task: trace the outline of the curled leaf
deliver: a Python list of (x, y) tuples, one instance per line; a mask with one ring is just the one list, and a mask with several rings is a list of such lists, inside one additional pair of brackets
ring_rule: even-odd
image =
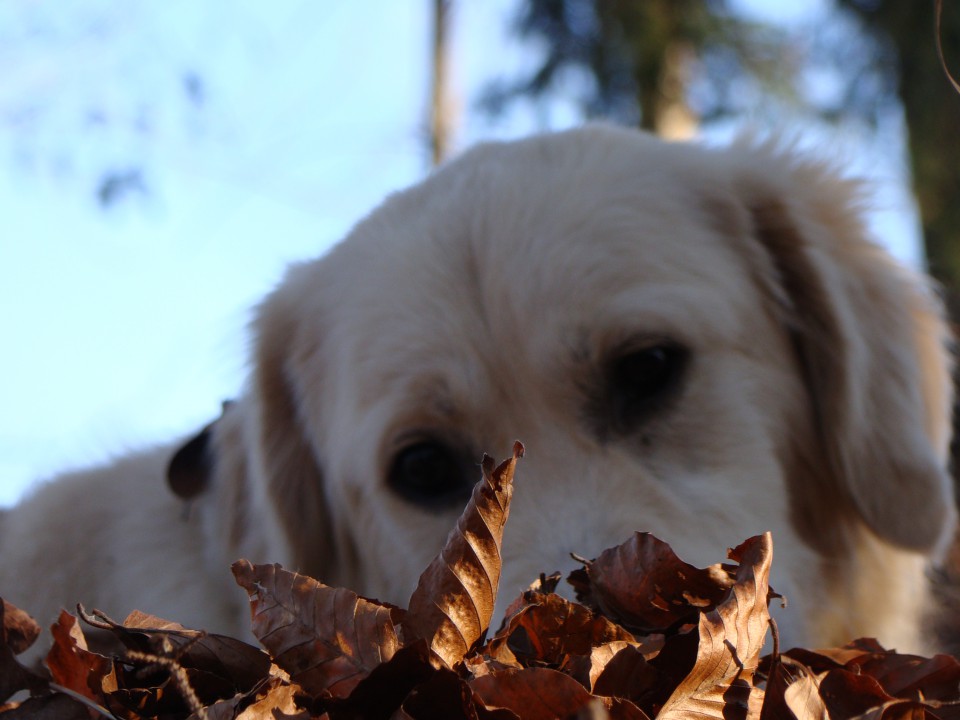
[(509, 709), (525, 720), (535, 720), (568, 717), (587, 705), (592, 699), (591, 694), (573, 678), (555, 670), (543, 668), (527, 668), (519, 670), (508, 670), (494, 673), (471, 679), (469, 685), (486, 706)]
[(309, 694), (328, 693), (335, 697), (346, 697), (360, 681), (379, 665), (392, 657), (401, 645), (395, 627), (404, 613), (398, 608), (363, 598), (346, 589), (329, 587), (309, 577), (283, 570), (279, 565), (255, 565), (241, 559), (232, 565), (235, 578), (250, 596), (253, 631), (278, 665)]
[(435, 668), (431, 661), (432, 657), (425, 641), (421, 639), (400, 648), (390, 659), (373, 669), (370, 674), (358, 683), (349, 697), (323, 705), (332, 706), (331, 711), (337, 717), (360, 718), (387, 718), (398, 712), (404, 701), (413, 690), (427, 682), (439, 673), (453, 674), (452, 670)]
[(699, 644), (695, 666), (667, 700), (658, 716), (666, 720), (695, 717), (712, 718), (745, 718), (759, 712), (764, 692), (753, 685), (754, 676), (769, 625), (769, 593), (768, 578), (773, 555), (771, 535), (767, 534), (749, 539), (730, 553), (732, 558), (740, 561), (733, 586), (725, 599), (709, 612), (701, 614), (699, 622)]
[(39, 632), (39, 628), (30, 616), (4, 600), (0, 605), (0, 627), (3, 631), (0, 635), (0, 703), (4, 702), (12, 695), (20, 690), (29, 689), (33, 692), (40, 692), (46, 688), (47, 681), (19, 663), (15, 656), (29, 647)]
[(409, 603), (409, 611), (403, 626), (405, 639), (423, 638), (440, 664), (451, 667), (462, 661), (467, 653), (486, 634), (493, 612), (501, 571), (501, 543), (513, 491), (513, 476), (517, 460), (523, 455), (523, 446), (518, 442), (514, 444), (513, 457), (495, 467), (491, 458), (485, 456), (482, 465), (482, 479), (475, 487), (471, 498), (446, 542), (444, 548), (423, 573)]
[(88, 650), (87, 643), (77, 618), (62, 609), (57, 621), (51, 628), (54, 643), (46, 658), (54, 682), (79, 694), (97, 703), (102, 703), (105, 691), (117, 690), (117, 683), (111, 659)]
[[(809, 674), (805, 674), (789, 685), (784, 692), (784, 704), (797, 720), (829, 720), (826, 706), (819, 694), (819, 689), (815, 678)], [(775, 714), (770, 717), (777, 717)]]
[(2, 619), (2, 640), (14, 655), (19, 655), (33, 645), (42, 630), (36, 621), (25, 612), (6, 600), (0, 598), (3, 606)]
[[(819, 693), (831, 718), (850, 718), (883, 708), (888, 703), (896, 699), (886, 693), (874, 678), (841, 669), (830, 671), (822, 675), (819, 680)], [(882, 713), (878, 712), (874, 717), (880, 718)]]
[(520, 670), (505, 670), (474, 678), (468, 682), (476, 696), (487, 709), (498, 708), (509, 710), (524, 720), (552, 720), (556, 718), (587, 717), (601, 717), (619, 720), (648, 720), (647, 715), (631, 702), (621, 698), (609, 698), (592, 695), (579, 683), (568, 675), (548, 668), (525, 668)]
[(608, 617), (630, 629), (641, 632), (661, 632), (685, 622), (695, 622), (700, 613), (713, 609), (727, 594), (734, 581), (728, 569), (719, 565), (699, 569), (681, 560), (668, 545), (649, 533), (638, 532), (629, 540), (616, 547), (606, 550), (582, 569), (572, 573), (567, 580), (574, 586), (581, 601), (597, 607)]
[(555, 594), (545, 594), (529, 591), (523, 597), (527, 604), (511, 617), (506, 625), (489, 644), (487, 652), (494, 658), (508, 663), (511, 655), (523, 666), (542, 664), (562, 665), (570, 655), (587, 655), (597, 646), (616, 641), (634, 642), (632, 634), (603, 617), (595, 614), (587, 608)]
[(762, 661), (770, 665), (767, 676), (764, 698), (759, 720), (778, 720), (791, 717), (801, 720), (823, 720), (828, 718), (825, 705), (819, 694), (819, 682), (816, 675), (805, 665), (784, 655), (774, 658), (770, 656)]
[(516, 720), (516, 715), (508, 710), (502, 709), (488, 710), (479, 703), (468, 684), (450, 670), (438, 672), (427, 681), (412, 690), (403, 703), (401, 708), (391, 716), (393, 720)]
[(616, 641), (593, 649), (589, 657), (588, 687), (594, 694), (612, 697), (619, 697), (636, 700), (652, 690), (659, 679), (659, 675), (655, 668), (648, 663), (639, 644)]

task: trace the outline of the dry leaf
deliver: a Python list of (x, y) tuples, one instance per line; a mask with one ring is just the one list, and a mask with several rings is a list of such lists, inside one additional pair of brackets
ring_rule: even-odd
[(828, 648), (813, 650), (801, 648), (793, 648), (782, 654), (793, 659), (806, 666), (817, 675), (829, 670), (844, 668), (850, 663), (867, 656), (878, 654), (884, 654), (889, 652), (872, 638), (860, 638), (838, 648)]
[(488, 709), (477, 699), (468, 684), (451, 672), (438, 672), (432, 678), (415, 688), (404, 701), (402, 707), (392, 715), (392, 720), (517, 720), (517, 715), (509, 710), (503, 709)]
[(901, 700), (894, 700), (872, 709), (850, 720), (946, 720), (951, 715), (941, 715), (938, 711), (935, 715), (934, 709), (929, 705), (924, 703)]
[(232, 566), (237, 581), (250, 595), (253, 631), (281, 667), (310, 695), (327, 693), (335, 697), (346, 697), (360, 681), (379, 665), (392, 657), (401, 646), (395, 628), (404, 613), (396, 607), (363, 598), (348, 590), (329, 587), (306, 576), (285, 571), (278, 565), (255, 565), (242, 559)]
[(518, 670), (506, 670), (471, 679), (468, 684), (488, 708), (507, 708), (524, 720), (548, 720), (570, 716), (589, 703), (592, 696), (582, 685), (569, 676), (552, 669), (540, 668), (526, 668)]
[(54, 643), (46, 659), (53, 681), (60, 685), (86, 697), (99, 704), (104, 702), (104, 692), (116, 690), (117, 684), (112, 659), (89, 651), (78, 619), (64, 610), (61, 610), (58, 620), (51, 628)]
[[(511, 655), (524, 667), (537, 664), (562, 665), (569, 655), (587, 655), (594, 647), (617, 640), (632, 642), (634, 638), (632, 634), (603, 617), (595, 614), (586, 607), (569, 601), (556, 594), (545, 594), (529, 591), (524, 594), (526, 605), (510, 619), (507, 624), (489, 644), (487, 652), (495, 659), (508, 662)], [(509, 656), (503, 653), (504, 648), (509, 650)]]
[(641, 648), (635, 644), (614, 642), (595, 649), (591, 654), (590, 684), (589, 689), (595, 694), (605, 696), (638, 700), (652, 690), (659, 678), (656, 669), (648, 663)]
[(32, 645), (31, 635), (34, 639), (39, 632), (39, 626), (25, 613), (4, 600), (0, 605), (0, 626), (3, 630), (0, 640), (0, 703), (5, 701), (19, 691), (28, 689), (32, 692), (42, 692), (46, 687), (47, 681), (18, 662), (15, 656)]
[[(300, 690), (296, 686), (284, 685), (277, 685), (269, 690), (264, 697), (248, 707), (236, 716), (236, 720), (278, 720), (282, 718), (286, 720), (310, 720), (310, 713), (299, 708), (295, 700), (295, 696)], [(208, 720), (215, 720), (213, 717)]]
[(809, 674), (805, 674), (788, 686), (784, 692), (784, 704), (796, 720), (830, 720), (830, 716), (822, 699), (819, 694), (819, 687), (815, 678)]
[(441, 672), (451, 673), (453, 671), (436, 669), (431, 662), (432, 657), (425, 641), (421, 639), (399, 649), (390, 660), (378, 666), (358, 684), (347, 699), (321, 700), (314, 709), (316, 715), (328, 708), (335, 718), (388, 718), (398, 710), (411, 691)]
[(494, 608), (501, 570), (501, 542), (513, 491), (513, 476), (517, 460), (523, 455), (523, 446), (518, 442), (514, 445), (513, 456), (495, 468), (492, 459), (485, 455), (482, 465), (483, 478), (475, 487), (471, 498), (442, 550), (422, 575), (409, 603), (409, 611), (403, 626), (406, 640), (417, 638), (426, 640), (434, 656), (444, 665), (451, 667), (462, 661), (467, 653), (486, 633)]
[(616, 720), (649, 720), (648, 716), (635, 705), (627, 700), (598, 697), (590, 694), (581, 684), (566, 674), (547, 668), (525, 668), (520, 670), (506, 670), (474, 678), (468, 682), (477, 697), (488, 709), (503, 708), (510, 710), (523, 720), (549, 720), (572, 717), (582, 712), (588, 717), (595, 715), (594, 710), (602, 706), (606, 717)]
[(773, 553), (771, 535), (767, 534), (749, 539), (730, 553), (732, 559), (739, 561), (734, 584), (726, 598), (711, 611), (700, 615), (697, 662), (693, 670), (680, 684), (664, 705), (658, 717), (665, 720), (696, 717), (711, 718), (747, 717), (748, 713), (759, 712), (763, 692), (752, 684), (769, 624), (769, 592), (768, 579)]
[(874, 678), (845, 670), (839, 669), (826, 672), (819, 679), (820, 695), (826, 705), (829, 716), (835, 720), (855, 717), (878, 709), (895, 699), (886, 693)]
[(124, 621), (123, 628), (130, 633), (139, 632), (151, 636), (158, 631), (170, 641), (177, 655), (180, 665), (214, 675), (230, 682), (237, 692), (246, 692), (265, 679), (270, 674), (271, 658), (267, 654), (245, 642), (227, 636), (207, 633), (189, 629), (177, 623), (134, 610)]
[[(895, 703), (893, 699), (925, 701), (927, 709), (941, 716), (953, 713), (960, 715), (960, 707), (951, 705), (938, 707), (939, 701), (957, 701), (960, 684), (960, 662), (944, 654), (929, 659), (911, 655), (903, 655), (885, 649), (872, 639), (866, 638), (857, 640), (841, 648), (825, 649), (814, 651), (794, 648), (784, 655), (784, 660), (806, 668), (819, 671), (828, 681), (822, 691), (830, 706), (843, 711), (866, 713), (872, 712), (871, 708), (882, 708), (885, 718), (897, 713), (907, 712), (908, 706), (901, 703)], [(852, 680), (851, 676), (866, 678), (866, 680)]]
[(3, 606), (2, 619), (2, 638), (4, 642), (14, 655), (19, 655), (33, 645), (42, 630), (37, 622), (25, 612), (6, 600), (0, 598)]
[(573, 572), (567, 580), (574, 586), (581, 601), (599, 608), (606, 616), (632, 630), (644, 633), (662, 632), (685, 622), (695, 622), (700, 613), (713, 609), (726, 595), (733, 582), (729, 570), (719, 565), (699, 569), (679, 559), (670, 546), (648, 533), (639, 532), (618, 547), (605, 550), (596, 560), (586, 563), (584, 569)]
[(31, 697), (13, 706), (8, 707), (0, 707), (0, 715), (6, 720), (91, 720), (91, 713), (87, 706), (61, 693)]
[(770, 656), (761, 663), (761, 667), (768, 666), (762, 671), (767, 673), (763, 704), (759, 720), (779, 720), (783, 718), (801, 720), (823, 720), (828, 718), (825, 705), (820, 697), (818, 680), (809, 667), (785, 655), (774, 658)]
[[(496, 468), (485, 458), (482, 479), (443, 551), (424, 573), (407, 611), (268, 565), (234, 564), (236, 579), (249, 593), (254, 630), (270, 654), (235, 640), (190, 629), (135, 611), (122, 624), (100, 617), (83, 618), (114, 635), (128, 650), (117, 663), (89, 650), (75, 618), (64, 612), (53, 630), (55, 644), (47, 659), (56, 683), (110, 710), (98, 710), (51, 690), (47, 681), (19, 665), (15, 656), (33, 643), (38, 627), (9, 603), (0, 604), (0, 694), (29, 688), (38, 695), (23, 702), (0, 705), (0, 720), (40, 719), (77, 720), (110, 713), (126, 720), (282, 720), (396, 719), (533, 720), (556, 717), (596, 720), (700, 719), (819, 720), (929, 718), (960, 720), (960, 662), (953, 658), (899, 655), (866, 638), (837, 649), (790, 651), (757, 667), (768, 624), (770, 536), (751, 538), (729, 554), (739, 566), (716, 565), (701, 571), (679, 560), (664, 543), (641, 533), (572, 574), (570, 580), (591, 608), (572, 603), (553, 593), (559, 578), (543, 576), (511, 606), (503, 627), (489, 643), (482, 645), (493, 608), (500, 571), (500, 542), (509, 507), (513, 473), (523, 446), (516, 445), (513, 457)], [(634, 635), (614, 621), (621, 620), (643, 634)]]
[(956, 700), (960, 685), (960, 663), (954, 657), (939, 655), (929, 659), (911, 655), (903, 655), (892, 652), (862, 656), (847, 665), (847, 669), (874, 677), (885, 691), (892, 696), (911, 700), (921, 698), (928, 700)]

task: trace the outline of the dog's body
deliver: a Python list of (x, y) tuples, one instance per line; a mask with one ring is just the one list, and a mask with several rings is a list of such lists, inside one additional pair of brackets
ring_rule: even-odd
[(505, 538), (502, 603), (542, 572), (570, 567), (569, 552), (592, 556), (639, 530), (651, 530), (691, 563), (715, 563), (721, 550), (761, 531), (773, 530), (776, 552), (772, 585), (791, 600), (780, 621), (785, 643), (832, 644), (869, 634), (903, 650), (920, 648), (919, 624), (928, 596), (924, 570), (952, 532), (954, 513), (946, 464), (951, 397), (946, 329), (938, 302), (924, 283), (866, 240), (850, 186), (822, 168), (763, 146), (710, 151), (666, 144), (632, 131), (591, 127), (514, 143), (480, 146), (414, 188), (389, 199), (324, 259), (295, 267), (259, 310), (251, 380), (243, 396), (169, 470), (181, 492), (200, 491), (188, 506), (168, 489), (164, 476), (178, 446), (153, 451), (46, 486), (0, 519), (0, 594), (48, 620), (58, 607), (80, 601), (120, 616), (134, 607), (215, 631), (242, 634), (247, 624), (244, 594), (233, 587), (227, 565), (238, 556), (277, 563), (402, 604), (459, 515), (483, 451), (501, 457), (518, 437), (526, 446)]

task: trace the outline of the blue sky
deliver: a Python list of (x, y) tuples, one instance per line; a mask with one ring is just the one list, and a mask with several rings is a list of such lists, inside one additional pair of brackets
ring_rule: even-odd
[[(429, 25), (427, 0), (388, 0), (268, 3), (179, 0), (127, 4), (121, 0), (78, 0), (68, 4), (7, 0), (0, 12), (0, 313), (0, 505), (12, 503), (32, 481), (193, 431), (218, 413), (221, 400), (235, 395), (243, 384), (249, 308), (280, 279), (286, 263), (322, 254), (387, 193), (415, 182), (429, 170), (424, 145)], [(460, 1), (454, 13), (453, 87), (459, 111), (458, 149), (482, 138), (519, 136), (542, 127), (565, 127), (581, 121), (573, 105), (559, 98), (544, 114), (522, 105), (495, 122), (474, 112), (471, 105), (487, 80), (529, 66), (537, 52), (508, 36), (507, 26), (515, 0)], [(855, 130), (805, 129), (805, 136), (848, 159), (852, 171), (874, 177), (885, 211), (872, 217), (881, 234), (903, 258), (916, 259), (916, 219), (903, 190), (899, 154), (881, 153)], [(144, 166), (147, 191), (102, 210), (94, 200), (95, 181), (102, 171), (129, 160)], [(821, 11), (824, 3), (771, 3), (738, 2), (749, 13), (775, 13), (779, 22), (800, 22)], [(185, 100), (183, 78), (194, 70), (203, 81), (201, 103)], [(729, 125), (708, 134), (716, 142), (736, 129)]]

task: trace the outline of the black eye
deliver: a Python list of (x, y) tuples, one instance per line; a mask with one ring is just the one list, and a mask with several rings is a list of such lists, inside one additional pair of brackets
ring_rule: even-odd
[(624, 354), (612, 362), (608, 370), (610, 401), (614, 412), (613, 423), (615, 430), (628, 431), (661, 406), (678, 386), (687, 360), (687, 352), (681, 347), (670, 344), (660, 344)]
[(480, 477), (479, 470), (464, 459), (463, 455), (442, 443), (434, 441), (424, 441), (406, 447), (396, 455), (388, 473), (388, 482), (392, 489), (408, 501), (434, 509), (442, 509), (448, 507), (458, 507), (466, 502), (474, 484)]

